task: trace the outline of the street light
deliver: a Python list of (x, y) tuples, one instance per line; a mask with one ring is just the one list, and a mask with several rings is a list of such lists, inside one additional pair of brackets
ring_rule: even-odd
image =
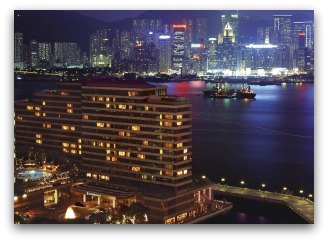
[(242, 185), (246, 184), (245, 183), (243, 180), (239, 183)]
[(304, 191), (302, 190), (298, 191), (301, 193), (299, 194), (303, 194)]
[(314, 196), (311, 194), (307, 195), (311, 198)]
[(23, 196), (21, 197), (26, 198), (27, 196), (27, 194), (23, 194)]
[(221, 178), (221, 182), (225, 182), (225, 178)]
[(261, 184), (262, 188), (265, 188), (266, 184), (262, 183), (264, 184)]
[(14, 196), (14, 201), (17, 201), (18, 199), (18, 197), (16, 196)]

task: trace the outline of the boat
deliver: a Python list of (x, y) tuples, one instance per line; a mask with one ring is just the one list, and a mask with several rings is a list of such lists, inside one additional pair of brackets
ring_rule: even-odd
[(256, 94), (256, 93), (251, 90), (249, 85), (248, 87), (244, 86), (243, 86), (240, 90), (236, 92), (236, 97), (242, 99), (251, 99), (255, 98)]
[(234, 98), (236, 97), (236, 93), (234, 89), (229, 89), (231, 90), (226, 89), (225, 85), (221, 83), (217, 83), (216, 86), (211, 89), (203, 90), (203, 95), (207, 97), (218, 98)]

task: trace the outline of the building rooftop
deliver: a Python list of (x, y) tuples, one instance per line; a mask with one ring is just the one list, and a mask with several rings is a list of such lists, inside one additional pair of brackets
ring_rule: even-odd
[(127, 88), (154, 88), (158, 86), (155, 86), (143, 81), (129, 80), (95, 80), (93, 81), (83, 81), (82, 84), (84, 86), (103, 87), (108, 87)]

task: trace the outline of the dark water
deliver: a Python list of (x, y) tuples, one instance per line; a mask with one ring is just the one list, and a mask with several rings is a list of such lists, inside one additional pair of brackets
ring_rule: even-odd
[[(280, 86), (251, 86), (257, 94), (255, 100), (219, 99), (206, 98), (202, 96), (202, 90), (214, 86), (200, 81), (191, 82), (171, 83), (155, 83), (155, 85), (167, 85), (169, 94), (187, 97), (192, 102), (193, 146), (193, 173), (204, 174), (215, 182), (219, 182), (224, 176), (227, 185), (239, 185), (241, 180), (245, 180), (245, 186), (256, 189), (260, 188), (261, 183), (265, 183), (267, 190), (280, 192), (285, 185), (293, 194), (297, 194), (300, 189), (304, 189), (304, 195), (313, 194), (314, 190), (314, 84), (288, 84)], [(55, 88), (55, 83), (15, 81), (15, 99), (20, 99), (31, 95), (34, 91), (38, 90)], [(260, 216), (252, 210), (254, 202), (248, 205), (250, 212), (247, 216), (246, 223), (252, 223), (263, 217), (265, 223), (283, 223), (283, 220), (261, 214), (265, 209), (259, 211)], [(234, 210), (229, 212), (224, 222), (235, 221), (242, 222), (242, 210)], [(231, 88), (239, 89), (241, 85), (230, 85)], [(266, 206), (257, 204), (256, 207)], [(292, 219), (289, 223), (294, 223)], [(243, 202), (239, 204), (248, 204)], [(220, 223), (219, 219), (216, 223)], [(289, 212), (288, 208), (284, 207)]]

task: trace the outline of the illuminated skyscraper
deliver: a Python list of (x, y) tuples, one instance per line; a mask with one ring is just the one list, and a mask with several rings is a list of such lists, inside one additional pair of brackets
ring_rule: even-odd
[(131, 42), (130, 37), (130, 33), (127, 31), (125, 30), (121, 32), (120, 41), (120, 47), (121, 45), (120, 52), (120, 58), (121, 60), (128, 59), (130, 58)]
[(275, 15), (273, 16), (274, 20), (274, 43), (276, 44), (280, 44), (289, 45), (292, 41), (292, 15)]
[(238, 12), (238, 10), (237, 12), (231, 13), (222, 14), (221, 16), (222, 32), (223, 33), (225, 32), (225, 28), (227, 24), (228, 22), (230, 26), (231, 27), (233, 32), (235, 36), (235, 41), (238, 42), (239, 23)]
[(294, 23), (293, 35), (295, 39), (295, 42), (298, 42), (299, 37), (298, 33), (301, 32), (305, 34), (305, 47), (309, 49), (313, 49), (314, 43), (314, 26), (312, 21), (306, 21), (302, 22), (294, 22), (293, 25)]
[(38, 52), (39, 64), (40, 64), (44, 66), (50, 65), (49, 64), (51, 60), (51, 43), (45, 42), (39, 42), (38, 45)]
[(90, 35), (90, 62), (92, 67), (111, 67), (111, 61), (112, 57), (110, 48), (109, 39), (109, 29), (101, 29), (97, 31), (97, 32)]
[(186, 25), (182, 24), (174, 24), (172, 27), (173, 31), (172, 36), (173, 40), (172, 41), (172, 54), (171, 56), (172, 60), (171, 62), (173, 71), (174, 70), (180, 72), (182, 67), (185, 54), (185, 35)]
[(14, 35), (14, 62), (23, 62), (23, 33), (17, 32)]
[(159, 36), (159, 72), (162, 73), (169, 73), (171, 66), (171, 37), (168, 35), (161, 35), (163, 36)]
[(218, 54), (219, 58), (218, 59), (218, 63), (219, 69), (226, 70), (235, 71), (237, 66), (235, 38), (234, 32), (228, 21), (224, 29), (223, 36), (223, 40), (222, 44), (219, 44), (218, 49)]
[(195, 21), (195, 40), (196, 42), (200, 41), (204, 41), (207, 40), (207, 19), (205, 18), (197, 18)]
[(38, 64), (38, 42), (35, 40), (31, 40), (29, 44), (29, 65), (32, 67), (36, 67)]
[(147, 19), (134, 19), (132, 22), (132, 39), (133, 45), (140, 44), (140, 43), (142, 44), (146, 42), (147, 35), (149, 32), (149, 20)]

